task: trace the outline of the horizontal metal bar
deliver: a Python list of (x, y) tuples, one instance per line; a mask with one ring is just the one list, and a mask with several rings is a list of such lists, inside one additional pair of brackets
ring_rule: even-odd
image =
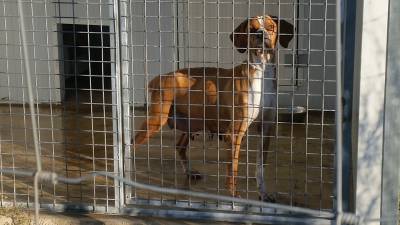
[(250, 223), (248, 222), (267, 224), (292, 224), (325, 225), (329, 225), (333, 224), (333, 219), (315, 218), (309, 218), (294, 216), (288, 216), (264, 215), (244, 214), (236, 212), (235, 213), (221, 212), (194, 211), (188, 210), (155, 209), (138, 208), (136, 207), (131, 209), (125, 208), (122, 210), (125, 215), (141, 216), (160, 217), (166, 218), (185, 219), (191, 218), (190, 219), (206, 221), (216, 221), (241, 223)]
[[(169, 218), (191, 220), (234, 222), (238, 223), (243, 222), (253, 222), (265, 224), (299, 224), (332, 225), (332, 219), (326, 218), (301, 217), (293, 215), (272, 215), (274, 214), (267, 215), (247, 214), (236, 212), (232, 213), (226, 212), (204, 211), (193, 210), (165, 209), (143, 208), (136, 206), (128, 206), (121, 209), (120, 210), (114, 207), (107, 207), (99, 205), (93, 206), (94, 205), (76, 203), (72, 204), (40, 204), (41, 209), (47, 210), (53, 212), (64, 212), (81, 214), (86, 213), (106, 213), (130, 216), (139, 216), (154, 217)], [(33, 208), (33, 203), (16, 203), (3, 201), (2, 207), (13, 207), (15, 206), (25, 208)]]

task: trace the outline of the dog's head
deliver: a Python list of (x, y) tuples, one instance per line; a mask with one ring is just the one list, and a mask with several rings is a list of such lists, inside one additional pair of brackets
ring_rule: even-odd
[(293, 37), (293, 25), (285, 20), (281, 20), (274, 16), (264, 15), (266, 16), (259, 16), (248, 19), (241, 23), (234, 31), (230, 36), (230, 38), (237, 49), (240, 53), (244, 53), (248, 49), (275, 49), (277, 41), (278, 39), (281, 46), (288, 48), (289, 43)]

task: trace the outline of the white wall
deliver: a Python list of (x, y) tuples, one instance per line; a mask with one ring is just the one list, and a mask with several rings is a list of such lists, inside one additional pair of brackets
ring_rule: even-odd
[(131, 22), (131, 40), (132, 46), (131, 50), (132, 54), (132, 79), (134, 90), (133, 94), (135, 105), (142, 105), (146, 103), (147, 83), (156, 75), (173, 71), (177, 69), (177, 36), (175, 32), (177, 24), (175, 19), (176, 15), (176, 3), (164, 2), (140, 2), (136, 1), (131, 6), (130, 10)]
[[(241, 54), (234, 50), (229, 35), (236, 26), (246, 18), (257, 15), (268, 14), (279, 16), (292, 22), (297, 12), (292, 0), (280, 0), (278, 5), (278, 0), (264, 2), (260, 0), (252, 1), (249, 7), (248, 1), (236, 0), (234, 5), (229, 1), (193, 1), (175, 4), (161, 3), (160, 11), (162, 16), (179, 16), (174, 24), (174, 18), (147, 18), (147, 24), (148, 51), (147, 74), (149, 79), (158, 74), (173, 71), (178, 65), (180, 68), (187, 67), (208, 66), (230, 68), (240, 63), (246, 58), (247, 54)], [(280, 106), (287, 106), (292, 104), (292, 98), (295, 105), (301, 105), (315, 110), (335, 109), (335, 66), (328, 66), (335, 64), (335, 39), (334, 35), (335, 27), (334, 21), (328, 21), (323, 18), (334, 19), (335, 5), (333, 0), (328, 0), (328, 5), (324, 4), (326, 0), (312, 0), (311, 8), (306, 1), (300, 0), (299, 18), (303, 19), (299, 23), (298, 50), (302, 57), (302, 62), (312, 64), (299, 67), (298, 76), (299, 80), (296, 84), (293, 79), (296, 69), (291, 64), (292, 53), (295, 53), (297, 40), (293, 40), (288, 49), (280, 48), (280, 64), (288, 64), (279, 66), (279, 100)], [(145, 97), (144, 55), (144, 18), (132, 19), (135, 28), (142, 32), (134, 32), (133, 44), (142, 45), (134, 49), (133, 66), (135, 96), (135, 103), (139, 105), (145, 103)], [(147, 16), (158, 16), (158, 3), (146, 3)], [(132, 16), (144, 16), (144, 3), (135, 3)], [(177, 36), (162, 33), (161, 37), (162, 47), (158, 48), (160, 39), (158, 23), (160, 20), (162, 29), (177, 31)], [(172, 48), (165, 46), (176, 46), (178, 42), (180, 47)], [(309, 94), (308, 103), (306, 96), (307, 90)], [(161, 50), (161, 63), (159, 62)], [(309, 24), (311, 28), (309, 35)], [(323, 52), (324, 47), (327, 51)], [(157, 62), (149, 62), (153, 60)]]
[[(241, 54), (234, 50), (229, 35), (235, 27), (248, 17), (266, 14), (278, 16), (286, 19), (294, 25), (294, 16), (302, 19), (297, 28), (300, 35), (293, 39), (288, 49), (279, 48), (279, 72), (279, 101), (281, 107), (290, 106), (294, 95), (294, 105), (308, 106), (305, 95), (309, 88), (308, 109), (334, 109), (335, 100), (334, 96), (322, 98), (322, 93), (335, 95), (335, 67), (329, 66), (335, 64), (335, 52), (329, 51), (323, 52), (324, 46), (328, 50), (334, 50), (335, 45), (334, 30), (335, 26), (334, 21), (327, 21), (325, 26), (324, 18), (334, 19), (335, 5), (323, 5), (325, 1), (317, 0), (312, 0), (311, 13), (309, 4), (301, 4), (299, 8), (299, 15), (296, 16), (297, 8), (294, 4), (297, 0), (252, 1), (249, 6), (248, 1), (235, 1), (235, 5), (226, 1), (205, 3), (199, 2), (189, 4), (189, 13), (185, 12), (189, 17), (189, 21), (184, 18), (182, 24), (189, 33), (185, 38), (185, 45), (189, 46), (184, 53), (184, 61), (189, 63), (185, 63), (185, 67), (202, 66), (217, 66), (217, 61), (221, 67), (229, 68), (240, 63), (248, 57), (247, 53)], [(297, 37), (299, 53), (303, 55), (302, 61), (307, 63), (309, 55), (309, 68), (305, 65), (299, 68), (298, 76), (300, 80), (295, 84), (296, 68), (291, 65), (292, 54), (296, 54)], [(326, 80), (331, 80), (331, 82), (322, 82), (324, 75)], [(325, 40), (325, 30), (328, 35)], [(312, 27), (309, 34), (309, 25)], [(307, 84), (308, 74), (310, 79)], [(304, 1), (298, 1), (304, 3), (309, 3)], [(312, 21), (309, 20), (311, 14)], [(327, 1), (333, 3), (335, 1)]]
[[(143, 106), (146, 96), (145, 83), (158, 74), (173, 71), (178, 67), (209, 66), (219, 66), (229, 68), (240, 63), (246, 56), (235, 51), (229, 38), (230, 32), (246, 17), (265, 14), (279, 15), (283, 18), (293, 19), (296, 10), (292, 0), (280, 0), (268, 1), (264, 8), (262, 0), (252, 1), (248, 6), (248, 1), (237, 0), (234, 5), (227, 1), (220, 1), (218, 5), (213, 1), (190, 1), (189, 8), (186, 3), (139, 1), (132, 3), (130, 9), (131, 23), (129, 29), (131, 33), (131, 67), (134, 104)], [(299, 83), (293, 86), (294, 71), (292, 65), (280, 66), (279, 71), (280, 96), (279, 101), (281, 106), (290, 105), (294, 95), (294, 104), (307, 106), (306, 92), (308, 88), (308, 109), (334, 109), (334, 96), (326, 96), (322, 99), (322, 94), (335, 95), (335, 67), (326, 65), (335, 65), (335, 51), (321, 51), (324, 47), (329, 50), (334, 50), (334, 21), (324, 21), (325, 14), (330, 20), (334, 18), (334, 5), (324, 6), (324, 0), (312, 0), (312, 6), (301, 4), (299, 15), (302, 20), (299, 24), (299, 53), (304, 55), (302, 61), (310, 59), (311, 66), (299, 67)], [(30, 50), (33, 71), (37, 100), (41, 102), (61, 102), (57, 23), (68, 23), (101, 25), (111, 25), (112, 1), (103, 0), (100, 5), (98, 0), (78, 1), (73, 4), (70, 0), (63, 3), (25, 3), (25, 12), (29, 43), (34, 46)], [(24, 102), (21, 69), (22, 71), (18, 16), (16, 2), (0, 2), (0, 101)], [(280, 47), (280, 63), (291, 63), (284, 58), (290, 58), (296, 41), (292, 40), (289, 51)], [(309, 23), (311, 27), (310, 36), (308, 31)], [(325, 29), (330, 36), (324, 36)], [(332, 82), (322, 82), (323, 78)], [(310, 2), (299, 0), (302, 4)], [(329, 0), (329, 5), (335, 1)], [(32, 14), (38, 17), (32, 18)], [(34, 26), (35, 32), (31, 32)]]
[[(24, 12), (26, 23), (27, 34), (33, 80), (35, 100), (39, 102), (61, 102), (60, 81), (59, 56), (59, 49), (57, 24), (63, 23), (67, 23), (103, 25), (111, 25), (110, 11), (114, 7), (109, 4), (110, 0), (101, 1), (99, 5), (99, 0), (75, 1), (75, 4), (71, 4), (74, 0), (64, 0), (61, 4), (44, 1), (24, 2)], [(7, 102), (22, 103), (27, 101), (27, 97), (24, 89), (23, 80), (23, 67), (21, 59), (21, 46), (19, 32), (19, 19), (18, 14), (17, 1), (2, 1), (0, 4), (0, 102)]]

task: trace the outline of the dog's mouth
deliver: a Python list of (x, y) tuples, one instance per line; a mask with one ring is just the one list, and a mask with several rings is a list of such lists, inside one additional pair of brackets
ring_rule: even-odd
[(272, 49), (271, 40), (268, 38), (264, 38), (264, 46), (263, 47), (267, 50), (271, 50)]
[(263, 63), (266, 63), (270, 61), (273, 53), (271, 48), (264, 47), (266, 48), (260, 47), (262, 48), (258, 48), (255, 52), (255, 56), (259, 59), (257, 60), (262, 60), (259, 62)]
[(261, 44), (256, 47), (255, 48), (256, 51), (261, 53), (269, 52), (273, 50), (273, 47), (268, 43), (263, 43), (265, 44)]
[(267, 38), (264, 38), (261, 42), (261, 39), (258, 44), (255, 46), (257, 46), (256, 48), (264, 51), (273, 50), (273, 48), (271, 40)]
[(270, 54), (268, 53), (269, 52), (261, 49), (260, 49), (256, 51), (255, 54), (258, 59), (261, 60), (261, 63), (265, 63), (269, 61), (270, 59)]

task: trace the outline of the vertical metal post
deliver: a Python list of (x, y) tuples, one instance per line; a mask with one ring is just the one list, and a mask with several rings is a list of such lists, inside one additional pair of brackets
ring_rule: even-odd
[[(121, 53), (120, 16), (120, 0), (111, 0), (113, 5), (113, 10), (110, 14), (115, 21), (111, 24), (111, 31), (114, 35), (114, 41), (112, 37), (111, 46), (114, 42), (115, 52), (115, 73), (112, 72), (112, 105), (113, 127), (113, 140), (114, 152), (113, 156), (114, 160), (114, 173), (119, 175), (123, 175), (123, 164), (122, 141), (122, 119), (121, 78), (122, 71), (121, 58)], [(115, 207), (119, 209), (123, 206), (124, 202), (124, 196), (123, 183), (116, 179), (114, 180), (115, 196)]]
[(336, 181), (337, 199), (336, 206), (337, 214), (337, 219), (336, 224), (339, 225), (341, 224), (341, 213), (343, 212), (342, 195), (342, 186), (343, 180), (342, 161), (343, 149), (342, 142), (343, 138), (342, 129), (342, 71), (342, 54), (341, 25), (342, 27), (341, 18), (341, 0), (337, 0), (336, 3), (336, 112), (335, 116), (336, 124)]
[(398, 47), (400, 44), (400, 28), (398, 25), (398, 21), (400, 21), (400, 0), (390, 0), (389, 10), (388, 29), (387, 57), (386, 76), (385, 110), (384, 133), (382, 185), (382, 202), (381, 217), (385, 219), (381, 224), (384, 225), (396, 225), (398, 222), (398, 207), (399, 199), (398, 195), (400, 188), (399, 182), (400, 156), (399, 148), (400, 144), (400, 119), (398, 115), (398, 110), (400, 107), (400, 76), (399, 78), (400, 70), (400, 54)]
[(28, 97), (28, 101), (30, 110), (32, 127), (32, 132), (34, 145), (36, 164), (36, 173), (34, 177), (34, 199), (35, 215), (34, 220), (35, 218), (35, 224), (38, 224), (40, 203), (39, 205), (39, 175), (42, 171), (41, 153), (39, 140), (38, 135), (38, 130), (36, 114), (34, 106), (33, 89), (32, 87), (30, 63), (29, 60), (28, 43), (26, 35), (25, 18), (24, 20), (23, 4), (21, 0), (18, 0), (18, 10), (20, 22), (21, 41), (23, 48), (23, 55), (25, 70), (25, 74), (27, 82)]
[[(375, 1), (377, 0), (365, 0), (361, 3), (362, 11), (362, 20), (360, 24), (361, 28), (361, 32), (357, 32), (359, 36), (356, 40), (362, 43), (355, 57), (359, 62), (359, 74), (360, 78), (359, 95), (358, 117), (353, 119), (358, 120), (357, 172), (356, 195), (355, 206), (357, 215), (373, 218), (381, 218), (382, 182), (382, 170), (384, 110), (385, 84), (385, 80), (387, 48), (387, 28), (389, 0)], [(368, 224), (381, 224), (377, 221)]]
[[(120, 3), (119, 17), (120, 21), (120, 45), (121, 69), (122, 107), (122, 114), (123, 138), (124, 136), (123, 142), (124, 156), (123, 160), (125, 176), (126, 179), (130, 179), (131, 165), (131, 138), (132, 136), (131, 131), (130, 108), (130, 93), (129, 70), (129, 62), (130, 62), (128, 41), (129, 39), (129, 16), (128, 12), (129, 4), (130, 0), (121, 0)], [(126, 185), (125, 190), (125, 197), (130, 199), (131, 195), (131, 187)], [(134, 95), (134, 91), (132, 91), (132, 96)]]
[(343, 210), (347, 212), (351, 210), (352, 188), (353, 178), (351, 175), (352, 151), (352, 146), (355, 141), (353, 137), (352, 127), (353, 99), (353, 85), (355, 81), (354, 67), (355, 41), (356, 29), (357, 1), (343, 1), (344, 7), (341, 17), (343, 21), (342, 25), (343, 29), (342, 31), (343, 47), (344, 54), (343, 55), (343, 95), (342, 94), (343, 102), (343, 127), (342, 131), (343, 135), (343, 148), (342, 163), (343, 177), (342, 190), (346, 190), (342, 194), (343, 206)]

